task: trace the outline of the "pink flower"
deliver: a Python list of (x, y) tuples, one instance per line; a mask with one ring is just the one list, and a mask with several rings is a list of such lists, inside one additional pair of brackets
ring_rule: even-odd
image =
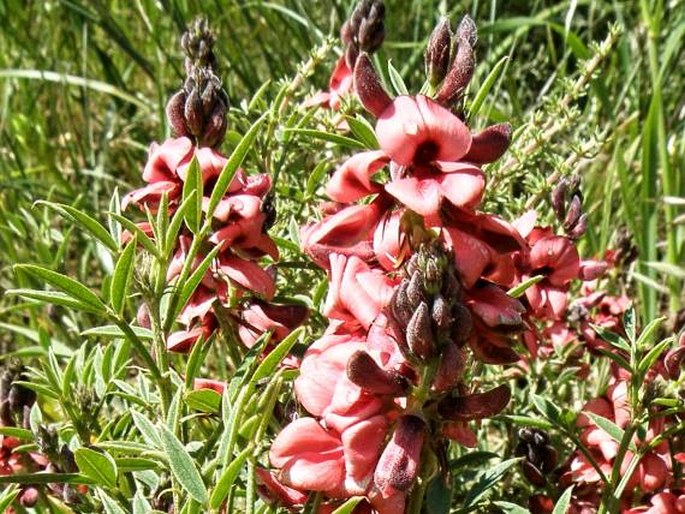
[(403, 166), (418, 164), (426, 164), (437, 161), (457, 162), (466, 155), (471, 145), (471, 134), (465, 124), (447, 109), (428, 97), (417, 95), (416, 97), (404, 96), (397, 97), (380, 115), (376, 127), (377, 137), (382, 150), (395, 162)]
[(251, 348), (263, 333), (271, 330), (273, 342), (278, 342), (282, 340), (293, 330), (305, 322), (310, 312), (305, 306), (294, 304), (273, 304), (258, 300), (247, 302), (241, 311), (238, 330), (240, 339), (246, 347)]
[(349, 68), (343, 54), (338, 60), (330, 78), (329, 85), (329, 91), (325, 92), (319, 92), (303, 104), (308, 107), (318, 105), (335, 110), (339, 109), (342, 97), (349, 93), (353, 88), (353, 77), (352, 72)]
[(278, 476), (283, 483), (296, 489), (327, 492), (334, 497), (342, 497), (365, 493), (380, 454), (387, 430), (387, 422), (383, 416), (376, 416), (355, 424), (341, 434), (333, 430), (326, 430), (312, 418), (300, 418), (284, 428), (273, 443), (269, 455), (271, 464), (280, 469)]

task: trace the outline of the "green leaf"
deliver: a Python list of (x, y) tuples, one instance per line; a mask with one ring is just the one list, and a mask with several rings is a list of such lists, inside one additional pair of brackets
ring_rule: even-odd
[(46, 201), (37, 201), (36, 204), (43, 205), (58, 212), (64, 217), (72, 221), (78, 225), (94, 238), (110, 250), (116, 252), (119, 247), (118, 243), (102, 225), (96, 220), (87, 214), (75, 208), (68, 205)]
[(184, 217), (186, 224), (191, 232), (196, 235), (199, 232), (202, 213), (202, 176), (197, 157), (194, 155), (187, 170), (187, 175), (183, 187), (182, 197), (184, 202), (189, 201), (190, 203), (185, 213)]
[[(106, 339), (125, 339), (127, 336), (117, 325), (105, 325), (85, 330), (79, 335), (86, 336), (91, 336), (102, 337)], [(129, 327), (140, 340), (153, 340), (154, 335), (151, 330), (142, 327), (134, 326)]]
[(518, 285), (508, 290), (507, 293), (510, 296), (514, 298), (518, 298), (522, 296), (528, 288), (539, 282), (545, 278), (543, 275), (538, 275), (530, 278)]
[(22, 492), (18, 485), (14, 484), (6, 488), (0, 495), (0, 512), (9, 512), (9, 506), (14, 502), (18, 495)]
[(150, 445), (155, 448), (162, 448), (162, 441), (158, 434), (158, 430), (152, 422), (136, 410), (131, 410), (131, 413), (134, 423), (138, 429), (148, 445)]
[(140, 243), (145, 249), (147, 251), (159, 259), (160, 255), (158, 250), (155, 244), (145, 232), (129, 219), (121, 215), (114, 213), (107, 213), (117, 221), (135, 237), (138, 243)]
[(14, 265), (14, 269), (22, 271), (37, 278), (41, 279), (62, 292), (77, 302), (85, 308), (84, 310), (93, 310), (96, 312), (106, 313), (106, 307), (95, 293), (80, 283), (64, 275), (40, 266), (25, 264)]
[(634, 307), (632, 305), (623, 313), (623, 322), (624, 328), (630, 342), (634, 343), (636, 339), (636, 315)]
[(643, 329), (640, 335), (635, 344), (636, 348), (643, 351), (645, 350), (652, 344), (654, 336), (655, 336), (662, 322), (666, 320), (665, 316), (653, 320)]
[(119, 505), (119, 504), (102, 490), (98, 488), (98, 495), (102, 503), (103, 508), (106, 514), (127, 514)]
[(333, 133), (312, 129), (290, 128), (292, 129), (285, 129), (283, 133), (290, 134), (296, 134), (333, 143), (337, 146), (342, 146), (357, 150), (360, 149), (365, 149), (365, 145), (355, 139)]
[(152, 508), (140, 489), (138, 489), (135, 494), (133, 498), (132, 505), (132, 514), (149, 514), (152, 510)]
[(554, 427), (554, 425), (548, 421), (542, 419), (516, 415), (503, 415), (502, 418), (511, 422), (519, 426), (539, 428), (544, 430), (548, 430)]
[(117, 313), (121, 314), (124, 306), (134, 268), (136, 241), (135, 235), (133, 240), (125, 247), (118, 260), (115, 267), (110, 286), (110, 301), (113, 308)]
[(393, 65), (391, 60), (389, 60), (387, 69), (391, 84), (392, 84), (393, 88), (397, 95), (409, 95), (408, 90), (404, 81), (400, 74)]
[(304, 331), (304, 327), (298, 327), (285, 338), (264, 358), (255, 371), (250, 381), (254, 383), (268, 376), (271, 376), (276, 368), (287, 355), (295, 344), (296, 344)]
[(221, 395), (215, 391), (210, 389), (200, 389), (198, 390), (190, 391), (186, 393), (185, 400), (186, 404), (191, 408), (195, 410), (210, 413), (218, 413), (221, 405)]
[(216, 208), (228, 189), (237, 170), (241, 165), (252, 147), (262, 125), (266, 119), (268, 113), (265, 112), (250, 128), (232, 153), (226, 163), (217, 180), (210, 198), (207, 210), (207, 218), (211, 219)]
[(550, 400), (535, 394), (531, 396), (535, 408), (552, 423), (557, 426), (563, 426), (564, 424), (561, 414), (562, 412), (561, 408)]
[(379, 144), (375, 134), (374, 128), (369, 123), (366, 119), (358, 115), (355, 117), (347, 116), (346, 119), (352, 132), (357, 139), (364, 144), (367, 149), (374, 150), (379, 149)]
[(115, 488), (117, 483), (117, 468), (114, 460), (108, 453), (100, 453), (89, 448), (82, 447), (74, 451), (74, 457), (80, 471), (96, 483), (106, 486), (110, 488)]
[(0, 484), (31, 484), (35, 485), (40, 484), (58, 483), (77, 484), (93, 484), (93, 480), (81, 473), (58, 473), (39, 472), (32, 473), (9, 475), (0, 475)]
[[(601, 429), (605, 432), (620, 445), (624, 436), (624, 430), (617, 426), (615, 423), (604, 417), (588, 411), (583, 411), (583, 414), (588, 417)], [(635, 447), (631, 442), (631, 448)]]
[[(183, 308), (195, 291), (205, 276), (214, 259), (221, 249), (221, 246), (215, 246), (205, 257), (193, 272), (181, 286), (180, 293), (177, 304), (177, 311)], [(172, 317), (175, 319), (179, 313), (172, 313)]]
[[(323, 178), (330, 165), (329, 162), (324, 159), (319, 162), (314, 169), (309, 175), (307, 179), (306, 186), (305, 190), (307, 195), (313, 195), (316, 191), (319, 185), (323, 182)], [(296, 250), (299, 251), (299, 247), (296, 246)]]
[(334, 510), (332, 514), (351, 514), (359, 503), (365, 498), (361, 496), (353, 496), (344, 503)]
[(30, 430), (17, 427), (8, 427), (4, 426), (0, 428), (0, 435), (9, 437), (13, 437), (22, 440), (34, 441), (34, 433)]
[(510, 468), (520, 462), (521, 458), (514, 458), (502, 462), (480, 473), (474, 485), (469, 490), (462, 505), (466, 508), (474, 506), (485, 494), (488, 490), (495, 486)]
[(552, 514), (566, 514), (567, 511), (570, 505), (573, 490), (573, 486), (569, 486), (564, 492), (555, 505), (554, 509)]
[(201, 504), (206, 504), (208, 497), (207, 489), (197, 468), (193, 460), (187, 452), (182, 444), (170, 430), (165, 426), (160, 426), (160, 433), (163, 446), (168, 458), (170, 467), (174, 476), (181, 486), (187, 491), (190, 496)]
[(625, 352), (629, 355), (631, 354), (631, 346), (625, 339), (618, 335), (598, 325), (591, 324), (592, 329), (604, 340), (609, 343), (613, 346)]
[(530, 514), (529, 510), (516, 504), (504, 501), (494, 501), (493, 504), (499, 507), (507, 514)]
[(133, 472), (145, 470), (157, 470), (160, 466), (158, 461), (151, 459), (139, 457), (120, 457), (115, 459), (118, 470), (123, 473)]
[(236, 456), (224, 470), (216, 484), (209, 501), (210, 508), (217, 509), (221, 506), (227, 496), (246, 460), (252, 451), (252, 449), (248, 447)]
[(426, 511), (432, 514), (449, 514), (452, 500), (452, 488), (449, 483), (446, 482), (441, 474), (437, 474), (429, 483), (427, 487), (424, 503), (425, 503)]
[(509, 58), (506, 55), (497, 62), (488, 75), (479, 89), (470, 105), (469, 110), (468, 119), (471, 119), (478, 114), (482, 105), (490, 91), (504, 69)]
[(665, 349), (669, 347), (673, 341), (672, 337), (662, 341), (651, 349), (642, 359), (638, 365), (637, 369), (639, 374), (645, 374), (651, 367), (656, 361)]

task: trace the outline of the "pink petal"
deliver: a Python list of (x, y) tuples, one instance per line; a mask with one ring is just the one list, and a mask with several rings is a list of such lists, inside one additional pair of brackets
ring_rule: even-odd
[(344, 450), (346, 473), (358, 482), (365, 480), (373, 471), (378, 460), (388, 429), (388, 424), (384, 416), (378, 415), (366, 420), (361, 421), (344, 431), (341, 438)]
[(162, 180), (168, 180), (174, 176), (177, 169), (183, 160), (189, 157), (193, 147), (191, 140), (185, 137), (166, 140), (162, 145), (152, 144), (150, 148), (148, 161), (143, 172), (143, 179), (147, 182), (154, 182)]
[(219, 267), (229, 278), (241, 286), (262, 295), (268, 299), (271, 299), (275, 293), (275, 286), (273, 278), (255, 262), (245, 260), (238, 257), (230, 256), (222, 256)]
[(304, 417), (295, 420), (285, 427), (278, 435), (271, 446), (269, 457), (272, 464), (277, 467), (282, 467), (291, 458), (303, 452), (329, 452), (341, 449), (341, 442), (339, 438), (326, 431), (315, 419), (308, 417)]
[(356, 154), (343, 163), (341, 167), (337, 169), (327, 184), (326, 189), (327, 194), (332, 200), (343, 203), (351, 203), (380, 190), (381, 186), (371, 182), (370, 177), (385, 165), (389, 160), (383, 151), (369, 151)]
[(482, 172), (479, 168), (461, 163), (461, 169), (451, 172), (443, 174), (439, 179), (441, 193), (445, 197), (454, 205), (461, 208), (474, 209), (480, 202), (483, 195), (485, 183)]
[(385, 185), (385, 190), (408, 208), (424, 216), (429, 216), (437, 213), (440, 206), (441, 194), (439, 182), (435, 179), (426, 179), (422, 180), (412, 177), (395, 180)]
[(439, 150), (435, 160), (442, 161), (457, 161), (466, 155), (471, 145), (472, 137), (466, 125), (450, 111), (428, 97), (417, 95), (416, 101), (431, 140), (438, 144)]

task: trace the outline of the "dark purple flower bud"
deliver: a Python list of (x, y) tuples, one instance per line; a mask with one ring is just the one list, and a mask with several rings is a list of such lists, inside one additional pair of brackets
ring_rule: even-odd
[(464, 357), (461, 349), (454, 343), (450, 343), (443, 348), (440, 356), (438, 368), (432, 384), (432, 388), (439, 393), (451, 390), (455, 387), (461, 378), (465, 367)]
[(434, 354), (435, 346), (429, 307), (425, 302), (421, 302), (412, 317), (407, 326), (406, 337), (407, 343), (413, 354), (422, 359), (428, 359)]
[(28, 487), (21, 493), (20, 502), (21, 505), (26, 508), (31, 508), (35, 506), (38, 501), (39, 497), (39, 491), (34, 487)]
[(427, 47), (424, 56), (426, 75), (429, 82), (433, 87), (437, 87), (444, 79), (447, 73), (449, 67), (452, 42), (452, 37), (449, 20), (444, 17), (434, 29), (429, 39)]
[(566, 178), (562, 178), (554, 188), (551, 195), (551, 203), (556, 216), (560, 220), (564, 220), (566, 213), (566, 195), (568, 186), (568, 182)]
[(523, 474), (530, 483), (536, 486), (540, 487), (544, 486), (546, 481), (545, 477), (553, 471), (556, 466), (557, 460), (557, 452), (555, 448), (550, 445), (549, 436), (541, 430), (530, 428), (524, 428), (519, 431), (519, 442), (515, 450), (515, 455), (525, 458), (521, 464)]
[(424, 282), (420, 272), (416, 271), (410, 278), (407, 288), (407, 297), (413, 309), (416, 309), (421, 302), (428, 301), (424, 289)]
[(185, 90), (180, 90), (172, 96), (166, 106), (166, 113), (168, 122), (172, 129), (172, 132), (178, 137), (186, 137), (190, 135), (185, 119), (185, 113), (184, 113), (186, 98), (187, 96)]
[(31, 407), (36, 401), (36, 392), (33, 390), (18, 384), (13, 384), (10, 390), (9, 399), (11, 409), (15, 412), (23, 413), (23, 405)]
[(358, 46), (354, 43), (350, 43), (352, 44), (347, 45), (345, 49), (344, 55), (347, 65), (349, 69), (354, 69), (360, 53)]
[(390, 497), (397, 492), (408, 491), (413, 485), (419, 471), (421, 451), (423, 444), (425, 428), (425, 421), (413, 415), (406, 415), (399, 418), (391, 439), (386, 446), (379, 460), (374, 473), (374, 482), (384, 498)]
[(677, 380), (679, 377), (685, 361), (685, 346), (680, 346), (669, 351), (666, 355), (664, 361), (664, 365), (669, 377), (673, 380)]
[(12, 415), (12, 411), (9, 399), (5, 399), (0, 401), (0, 421), (2, 424), (2, 426), (14, 426), (14, 420)]
[(448, 106), (452, 105), (458, 101), (472, 78), (475, 68), (475, 57), (473, 49), (467, 41), (463, 40), (459, 40), (456, 54), (450, 69), (438, 93), (436, 98), (439, 103)]
[(438, 412), (440, 416), (447, 420), (458, 421), (467, 421), (479, 419), (495, 415), (504, 409), (509, 402), (511, 395), (508, 385), (503, 384), (493, 389), (483, 393), (479, 393), (458, 397), (448, 397), (441, 400), (438, 405)]
[(354, 36), (351, 25), (350, 20), (346, 20), (342, 26), (340, 32), (340, 36), (341, 40), (346, 47), (353, 42)]
[(436, 327), (441, 331), (450, 328), (453, 319), (450, 307), (442, 295), (437, 295), (434, 299), (432, 307), (432, 311), (431, 315)]
[(372, 114), (378, 118), (393, 101), (383, 88), (376, 72), (367, 54), (363, 53), (358, 58), (354, 70), (354, 83), (357, 94), (363, 106)]
[(404, 396), (408, 390), (409, 384), (405, 377), (391, 370), (387, 371), (381, 368), (369, 354), (361, 350), (359, 350), (352, 355), (348, 361), (346, 370), (348, 378), (354, 383), (360, 387), (373, 393), (386, 395), (399, 396)]
[(456, 35), (459, 42), (465, 41), (472, 49), (475, 48), (477, 41), (477, 29), (474, 21), (469, 15), (465, 15), (462, 19), (457, 29)]
[(473, 137), (471, 146), (464, 160), (478, 164), (490, 163), (496, 161), (506, 152), (510, 145), (512, 134), (512, 126), (508, 123), (503, 123), (489, 126)]
[(571, 201), (566, 214), (563, 225), (564, 229), (568, 231), (575, 227), (576, 223), (577, 224), (582, 213), (582, 206), (581, 199), (578, 195), (574, 195)]
[(577, 221), (577, 222), (567, 233), (568, 237), (572, 239), (578, 239), (584, 235), (587, 229), (588, 221), (588, 217), (587, 213), (583, 213)]
[(602, 276), (606, 272), (608, 268), (608, 264), (603, 261), (594, 261), (590, 260), (581, 262), (580, 274), (580, 278), (584, 281), (589, 281), (594, 280)]
[(184, 115), (189, 132), (194, 135), (201, 133), (204, 126), (204, 121), (202, 111), (202, 101), (200, 96), (200, 92), (197, 88), (193, 88), (186, 97), (186, 101), (184, 107)]
[(398, 286), (393, 295), (390, 305), (392, 314), (396, 322), (404, 328), (409, 322), (413, 313), (414, 309), (408, 299), (407, 290), (409, 282), (405, 280)]

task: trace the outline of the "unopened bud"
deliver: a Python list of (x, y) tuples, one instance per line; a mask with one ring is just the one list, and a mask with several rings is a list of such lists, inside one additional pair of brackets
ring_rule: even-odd
[(436, 327), (440, 330), (445, 330), (449, 328), (453, 320), (450, 307), (442, 295), (437, 295), (434, 299), (432, 307), (431, 317)]
[(440, 90), (439, 91), (437, 97), (438, 102), (444, 105), (449, 106), (457, 102), (461, 97), (465, 89), (473, 76), (475, 68), (475, 55), (474, 50), (477, 39), (477, 32), (475, 24), (468, 15), (463, 18), (456, 31), (457, 48), (454, 59)]
[(460, 421), (467, 421), (479, 419), (495, 415), (504, 409), (509, 402), (511, 395), (508, 385), (503, 384), (493, 389), (483, 393), (479, 393), (458, 397), (448, 397), (441, 400), (438, 405), (438, 412), (445, 420)]
[(355, 90), (364, 108), (376, 117), (380, 117), (387, 107), (392, 104), (392, 100), (381, 84), (379, 78), (373, 65), (367, 54), (363, 53), (358, 57), (354, 70), (354, 82)]
[(468, 43), (468, 44), (472, 49), (475, 48), (477, 41), (477, 29), (474, 21), (469, 15), (465, 15), (460, 22), (456, 33), (457, 39), (461, 42), (463, 41)]
[(427, 299), (424, 289), (424, 281), (419, 271), (414, 272), (409, 281), (407, 288), (407, 297), (413, 309), (416, 309), (421, 302), (425, 302)]
[(412, 415), (406, 415), (399, 418), (392, 437), (380, 457), (374, 473), (374, 482), (384, 498), (388, 498), (397, 492), (408, 491), (413, 485), (419, 470), (421, 452), (424, 438), (425, 422), (421, 419)]
[(394, 293), (390, 303), (392, 316), (398, 324), (403, 328), (408, 324), (414, 310), (409, 301), (407, 293), (408, 282), (403, 280), (397, 288)]
[(568, 237), (575, 240), (580, 238), (584, 235), (587, 230), (588, 222), (588, 217), (587, 213), (583, 213), (580, 217), (577, 222), (567, 233)]
[(544, 486), (546, 481), (545, 476), (552, 472), (556, 465), (557, 461), (557, 450), (550, 444), (549, 437), (546, 433), (538, 429), (524, 428), (519, 431), (519, 442), (515, 450), (515, 455), (525, 457), (521, 464), (523, 473), (527, 480), (534, 485), (539, 487)]
[(471, 146), (464, 160), (477, 164), (484, 164), (493, 162), (497, 160), (506, 152), (510, 145), (512, 134), (512, 126), (508, 123), (502, 123), (488, 127), (473, 137)]
[(39, 498), (39, 494), (38, 490), (34, 487), (28, 487), (21, 493), (20, 502), (21, 505), (26, 508), (31, 508), (35, 506)]
[(562, 178), (559, 182), (553, 189), (551, 195), (551, 203), (556, 216), (559, 220), (563, 220), (566, 215), (566, 194), (568, 186), (568, 182), (566, 178)]
[(423, 359), (428, 359), (433, 355), (435, 350), (434, 337), (432, 331), (432, 326), (429, 307), (425, 302), (421, 302), (416, 310), (407, 326), (406, 339), (409, 347), (413, 354)]
[(664, 365), (668, 375), (672, 380), (676, 380), (680, 377), (681, 370), (685, 361), (685, 346), (680, 346), (669, 351), (666, 355), (664, 361)]
[(369, 54), (375, 52), (381, 45), (385, 37), (385, 28), (384, 23), (385, 7), (382, 1), (373, 1), (366, 17), (361, 20), (357, 36), (360, 50)]
[(399, 396), (405, 395), (409, 385), (406, 379), (397, 372), (383, 370), (369, 354), (361, 350), (359, 350), (350, 357), (347, 364), (347, 377), (356, 385), (373, 393), (386, 395)]
[(604, 274), (607, 270), (608, 266), (605, 261), (586, 260), (581, 262), (580, 271), (580, 278), (584, 281), (589, 281), (594, 280), (598, 278)]
[(574, 195), (571, 201), (567, 212), (564, 221), (563, 226), (565, 230), (569, 230), (575, 227), (582, 213), (582, 206), (580, 197), (578, 195)]
[(186, 123), (184, 110), (187, 96), (185, 90), (180, 90), (172, 96), (166, 106), (166, 113), (168, 121), (173, 133), (178, 137), (186, 137), (191, 135)]
[(434, 29), (429, 39), (424, 57), (426, 76), (431, 86), (436, 87), (443, 81), (449, 68), (452, 39), (449, 20), (444, 17)]

